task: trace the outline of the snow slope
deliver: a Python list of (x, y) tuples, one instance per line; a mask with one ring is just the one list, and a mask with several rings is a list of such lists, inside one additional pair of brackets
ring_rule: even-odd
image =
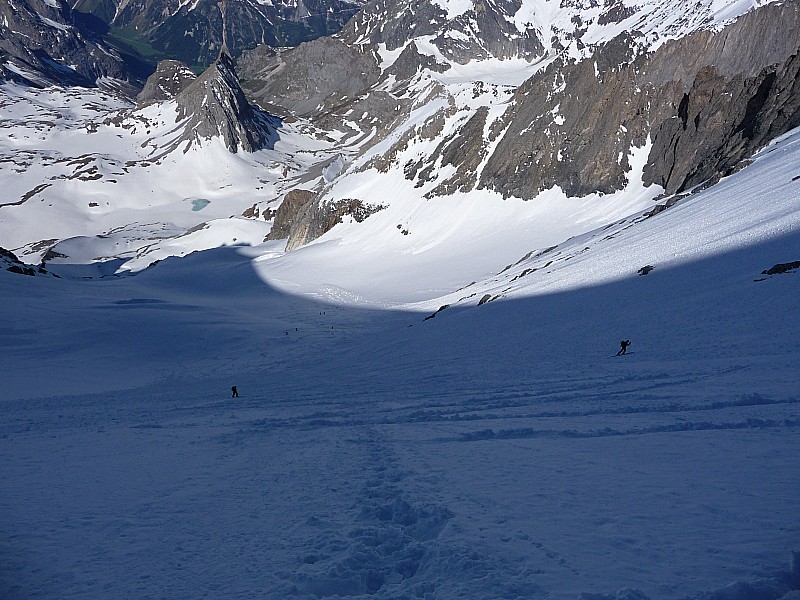
[[(643, 187), (641, 176), (648, 148), (635, 149), (631, 156), (632, 167), (627, 188), (618, 194), (594, 194), (580, 198), (568, 198), (557, 188), (548, 190), (529, 202), (516, 198), (504, 199), (495, 192), (480, 190), (427, 199), (423, 196), (436, 184), (418, 187), (404, 177), (402, 169), (396, 168), (378, 176), (370, 170), (354, 172), (333, 184), (331, 193), (341, 197), (371, 198), (386, 208), (360, 223), (353, 221), (339, 225), (313, 243), (283, 255), (268, 254), (256, 260), (255, 266), (272, 285), (288, 291), (318, 293), (324, 285), (329, 300), (334, 301), (337, 295), (357, 297), (381, 306), (392, 306), (433, 299), (488, 277), (533, 249), (550, 247), (572, 236), (581, 234), (653, 206), (653, 198), (663, 191), (657, 186)], [(413, 154), (417, 148), (411, 147), (407, 154)]]
[[(0, 271), (3, 341), (0, 461), (0, 596), (7, 598), (459, 598), (796, 599), (800, 585), (800, 524), (797, 510), (800, 409), (800, 331), (791, 320), (798, 310), (798, 271), (763, 275), (774, 264), (800, 260), (800, 131), (763, 151), (752, 166), (646, 220), (636, 208), (602, 233), (590, 231), (503, 271), (510, 254), (545, 249), (524, 218), (497, 232), (491, 258), (482, 244), (461, 246), (487, 274), (456, 295), (441, 293), (464, 273), (464, 263), (414, 249), (397, 244), (340, 241), (335, 230), (303, 252), (282, 255), (281, 244), (216, 249), (168, 259), (133, 277), (84, 280), (25, 277)], [(384, 302), (397, 290), (392, 273), (404, 281), (406, 307)], [(315, 289), (306, 270), (311, 255), (327, 276)], [(613, 357), (622, 338), (634, 341), (627, 356)], [(500, 297), (476, 307), (483, 292)], [(648, 263), (656, 268), (644, 277), (636, 272)], [(423, 321), (444, 302), (452, 306)], [(376, 261), (389, 276), (377, 279)], [(228, 398), (235, 383), (242, 398)]]

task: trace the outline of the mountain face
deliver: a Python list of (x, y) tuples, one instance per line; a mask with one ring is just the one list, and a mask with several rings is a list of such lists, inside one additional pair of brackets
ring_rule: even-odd
[[(642, 2), (626, 5), (611, 1), (596, 3), (513, 0), (469, 3), (442, 0), (423, 2), (377, 0), (368, 4), (338, 35), (283, 50), (261, 49), (244, 54), (237, 65), (248, 94), (260, 104), (304, 116), (324, 127), (339, 129), (352, 139), (364, 140), (341, 176), (317, 189), (317, 210), (299, 211), (291, 247), (310, 242), (321, 229), (302, 221), (302, 216), (340, 212), (341, 201), (350, 199), (352, 183), (368, 171), (386, 175), (398, 173), (427, 199), (486, 190), (510, 198), (534, 199), (543, 191), (556, 188), (573, 197), (619, 192), (636, 179), (666, 194), (685, 192), (723, 177), (770, 140), (800, 124), (797, 56), (800, 52), (800, 8), (796, 2), (774, 3), (742, 14), (748, 7), (741, 3)], [(381, 204), (380, 198), (360, 197), (365, 204)]]
[(121, 84), (136, 78), (131, 73), (131, 67), (120, 54), (92, 37), (74, 18), (74, 14), (64, 0), (15, 0), (0, 3), (0, 74), (6, 79), (12, 79), (38, 86), (53, 84), (73, 85), (93, 87), (101, 80), (116, 79)]
[(176, 0), (75, 0), (74, 7), (77, 11), (90, 14), (108, 25), (143, 39), (162, 55), (194, 65), (209, 65), (217, 58), (224, 42), (232, 55), (236, 56), (246, 49), (261, 44), (273, 46), (294, 46), (304, 41), (335, 33), (359, 10), (364, 0), (233, 0), (221, 2), (214, 0), (193, 0), (189, 2)]
[(477, 0), (468, 3), (404, 0), (378, 0), (373, 2), (347, 25), (341, 36), (351, 43), (383, 44), (388, 51), (404, 48), (410, 41), (424, 39), (445, 59), (459, 64), (490, 58), (513, 58), (520, 57), (531, 60), (543, 55), (550, 40), (543, 40), (545, 32), (525, 21), (529, 16), (523, 8), (523, 0)]
[(438, 57), (440, 62), (460, 65), (489, 58), (507, 59), (518, 58), (533, 62), (540, 58), (560, 56), (576, 60), (590, 56), (595, 50), (626, 31), (641, 45), (659, 45), (666, 40), (681, 37), (692, 31), (717, 25), (727, 19), (734, 18), (749, 7), (729, 1), (717, 3), (708, 2), (637, 0), (622, 3), (618, 0), (477, 0), (466, 2), (454, 0), (372, 0), (338, 35), (349, 44), (383, 45), (388, 52), (402, 49), (412, 42), (425, 49), (425, 53)]
[[(667, 194), (683, 192), (722, 176), (770, 140), (800, 124), (800, 6), (796, 3), (770, 6), (744, 16), (721, 32), (700, 31), (666, 43), (654, 52), (632, 56), (630, 37), (621, 36), (599, 50), (592, 58), (576, 63), (555, 62), (540, 75), (527, 81), (515, 94), (513, 107), (499, 121), (507, 131), (489, 157), (477, 185), (524, 198), (534, 197), (540, 191), (558, 185), (570, 196), (582, 196), (597, 191), (609, 193), (623, 188), (631, 166), (628, 160), (629, 148), (651, 145), (644, 171), (644, 183), (660, 185)], [(783, 42), (759, 49), (760, 41), (771, 35)], [(557, 79), (564, 90), (553, 94), (551, 82)], [(461, 166), (475, 156), (467, 155), (454, 162)], [(486, 157), (485, 147), (474, 152)]]
[(180, 146), (187, 147), (205, 140), (220, 138), (230, 152), (253, 152), (273, 146), (277, 138), (277, 129), (281, 126), (279, 119), (250, 104), (240, 86), (230, 57), (224, 50), (215, 62), (202, 75), (196, 76), (183, 62), (171, 60), (159, 62), (155, 73), (150, 76), (136, 99), (140, 109), (149, 105), (174, 101), (176, 108), (176, 122), (180, 124), (183, 134), (172, 140), (165, 150), (169, 152)]
[(286, 194), (312, 173), (317, 163), (335, 164), (339, 156), (335, 143), (306, 123), (285, 122), (249, 104), (238, 84), (229, 57), (224, 54), (200, 77), (178, 61), (164, 61), (149, 79), (134, 105), (126, 96), (95, 89), (55, 86), (40, 89), (8, 82), (0, 83), (0, 184), (5, 192), (0, 204), (0, 240), (25, 263), (47, 262), (48, 271), (64, 276), (101, 277), (131, 269), (140, 270), (161, 259), (194, 250), (228, 244), (260, 244), (268, 235), (274, 210)]

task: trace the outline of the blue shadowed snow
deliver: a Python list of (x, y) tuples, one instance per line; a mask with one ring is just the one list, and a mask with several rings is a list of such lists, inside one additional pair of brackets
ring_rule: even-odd
[[(1, 372), (7, 386), (0, 419), (1, 545), (0, 596), (11, 598), (203, 597), (227, 598), (458, 598), (607, 599), (754, 598), (745, 591), (769, 587), (772, 600), (793, 592), (788, 563), (800, 534), (796, 503), (800, 399), (797, 394), (799, 333), (782, 318), (797, 309), (796, 273), (754, 281), (781, 256), (800, 256), (800, 235), (792, 233), (744, 250), (585, 289), (447, 310), (437, 316), (336, 306), (282, 293), (263, 283), (238, 249), (226, 248), (169, 259), (134, 277), (109, 280), (43, 280), (0, 272), (3, 294), (22, 318), (0, 331), (0, 340), (17, 359)], [(619, 331), (632, 338), (637, 350), (624, 358), (614, 357)], [(168, 308), (190, 302), (199, 308), (191, 313)], [(237, 385), (241, 398), (230, 399), (230, 385)]]

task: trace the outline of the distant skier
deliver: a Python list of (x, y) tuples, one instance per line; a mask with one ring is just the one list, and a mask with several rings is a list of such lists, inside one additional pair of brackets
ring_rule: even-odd
[(629, 340), (622, 340), (620, 343), (621, 347), (616, 356), (618, 356), (626, 354), (628, 346), (629, 347), (631, 343), (631, 341)]
[(232, 386), (231, 389), (232, 394), (232, 398), (238, 398), (239, 396), (237, 388), (237, 386)]

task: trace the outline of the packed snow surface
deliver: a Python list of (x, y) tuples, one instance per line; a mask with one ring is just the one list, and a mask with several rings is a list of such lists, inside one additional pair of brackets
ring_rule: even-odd
[[(282, 242), (224, 247), (169, 257), (134, 276), (92, 278), (25, 277), (0, 270), (2, 364), (0, 414), (0, 598), (536, 598), (567, 599), (796, 598), (800, 584), (799, 525), (800, 346), (798, 272), (761, 274), (774, 265), (800, 260), (800, 133), (795, 132), (764, 150), (750, 167), (648, 219), (637, 196), (604, 200), (622, 213), (603, 225), (580, 199), (561, 209), (556, 195), (541, 200), (553, 204), (552, 222), (532, 219), (535, 203), (508, 202), (504, 228), (482, 227), (469, 209), (460, 226), (484, 237), (467, 240), (456, 226), (436, 237), (408, 212), (410, 235), (358, 237), (356, 224), (343, 224), (304, 250), (285, 254)], [(219, 199), (198, 193), (179, 198), (188, 217), (212, 211)], [(402, 199), (363, 222), (364, 232), (405, 211)], [(190, 210), (193, 196), (212, 200), (200, 213)], [(615, 357), (621, 339), (633, 340), (628, 354)], [(215, 220), (208, 226), (230, 236), (230, 227)], [(581, 213), (587, 217), (579, 231), (569, 229)], [(197, 230), (197, 244), (207, 244), (207, 230)], [(544, 231), (560, 231), (561, 239), (545, 239)]]

